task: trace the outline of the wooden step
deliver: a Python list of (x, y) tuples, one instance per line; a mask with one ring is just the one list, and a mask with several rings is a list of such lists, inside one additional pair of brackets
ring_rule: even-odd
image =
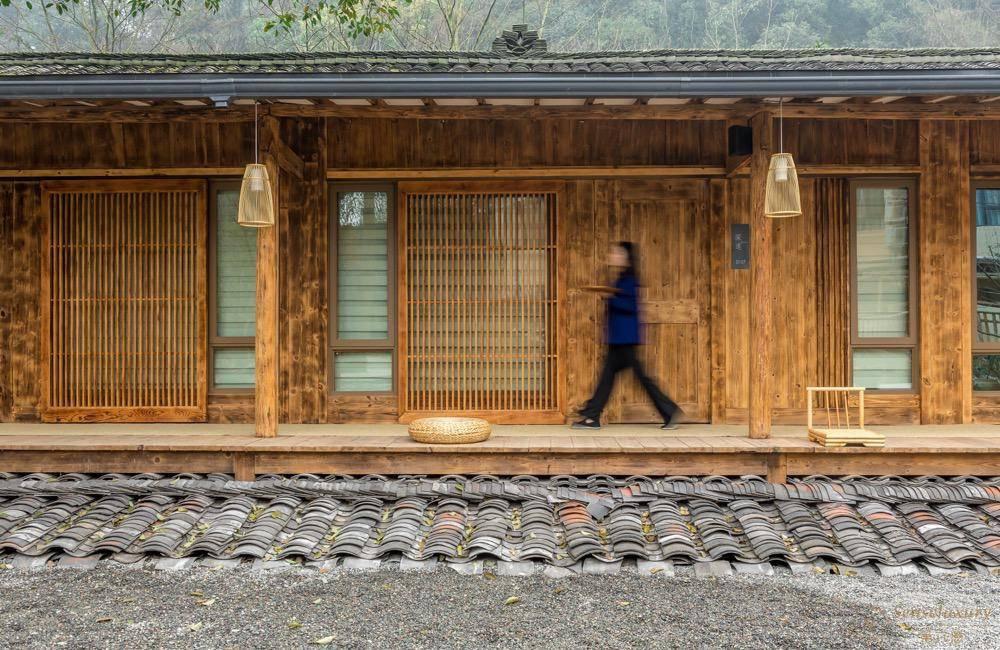
[(842, 447), (850, 445), (868, 447), (884, 447), (886, 438), (882, 434), (864, 429), (851, 428), (835, 429), (823, 429), (811, 428), (809, 432), (809, 439), (826, 447)]

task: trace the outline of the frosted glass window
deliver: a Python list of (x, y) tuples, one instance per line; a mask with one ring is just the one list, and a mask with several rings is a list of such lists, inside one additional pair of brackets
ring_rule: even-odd
[(872, 389), (899, 390), (907, 390), (912, 389), (912, 352), (908, 349), (871, 349), (855, 349), (853, 353), (853, 386)]
[(213, 369), (213, 385), (217, 388), (225, 389), (242, 388), (250, 388), (254, 387), (255, 365), (255, 354), (253, 348), (218, 348), (214, 350)]
[(864, 187), (857, 190), (855, 251), (857, 306), (857, 337), (862, 338), (896, 338), (909, 336), (910, 309), (909, 298), (910, 267), (908, 190), (904, 188), (878, 188)]
[(392, 353), (388, 351), (339, 351), (334, 354), (334, 390), (341, 391), (388, 392), (392, 390)]
[(239, 193), (236, 189), (216, 192), (216, 334), (220, 337), (253, 337), (255, 333), (255, 321), (256, 241), (257, 229), (240, 226), (236, 220)]
[(977, 304), (976, 343), (1000, 343), (1000, 189), (978, 189), (975, 196), (976, 222), (975, 236), (976, 254), (976, 296)]
[(338, 198), (337, 269), (337, 322), (338, 338), (342, 340), (385, 340), (389, 338), (388, 296), (389, 279), (388, 275), (389, 249), (388, 233), (389, 197), (385, 191), (353, 191), (341, 193)]

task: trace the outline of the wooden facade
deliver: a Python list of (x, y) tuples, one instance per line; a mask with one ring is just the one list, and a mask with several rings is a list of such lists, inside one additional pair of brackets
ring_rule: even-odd
[[(657, 107), (631, 107), (617, 115), (601, 106), (583, 120), (563, 109), (470, 118), (457, 110), (429, 110), (426, 115), (370, 107), (339, 111), (279, 105), (261, 121), (261, 152), (275, 179), (278, 225), (258, 240), (258, 351), (257, 384), (281, 407), (257, 425), (272, 433), (277, 423), (395, 422), (424, 412), (479, 412), (504, 422), (565, 422), (589, 395), (601, 357), (601, 300), (580, 288), (598, 281), (608, 244), (622, 238), (641, 243), (647, 326), (646, 364), (697, 423), (753, 424), (751, 430), (805, 421), (806, 386), (841, 385), (851, 382), (851, 189), (859, 180), (882, 179), (911, 183), (917, 277), (914, 390), (869, 392), (866, 401), (870, 423), (950, 424), (1000, 421), (1000, 394), (973, 392), (972, 182), (1000, 178), (1000, 113), (956, 116), (946, 105), (887, 115), (785, 114), (784, 145), (800, 165), (803, 216), (790, 220), (764, 221), (759, 209), (762, 149), (743, 167), (727, 157), (727, 126), (748, 121), (711, 111), (695, 119), (657, 118)], [(141, 345), (142, 336), (116, 330), (115, 310), (81, 322), (111, 329), (86, 331), (59, 310), (73, 276), (58, 259), (66, 233), (54, 195), (60, 178), (72, 177), (85, 194), (128, 181), (129, 191), (150, 193), (237, 178), (253, 155), (253, 123), (238, 115), (220, 119), (135, 117), (93, 108), (86, 120), (0, 120), (0, 376), (0, 422), (61, 419), (57, 407), (73, 407), (66, 419), (107, 420), (126, 417), (155, 421), (252, 422), (254, 393), (222, 392), (205, 383), (206, 291), (176, 300), (175, 285), (197, 289), (207, 278), (204, 188), (185, 212), (176, 202), (142, 220), (142, 227), (164, 227), (163, 287), (179, 310), (155, 316), (181, 348), (156, 350), (166, 361), (167, 393), (159, 400), (128, 402), (110, 377), (126, 366), (122, 343)], [(337, 393), (331, 383), (331, 281), (336, 251), (331, 249), (331, 191), (341, 182), (382, 184), (395, 192), (393, 263), (393, 390)], [(474, 275), (479, 254), (495, 245), (477, 243), (475, 224), (464, 219), (476, 203), (514, 196), (536, 196), (535, 212), (511, 209), (512, 248), (504, 253), (534, 266), (538, 289), (515, 295), (502, 316), (454, 302), (469, 292), (502, 290)], [(100, 401), (65, 401), (64, 350), (76, 343), (109, 362), (80, 368), (108, 376)], [(656, 414), (630, 379), (617, 388), (606, 414), (610, 422), (646, 422)], [(501, 368), (484, 367), (475, 332), (495, 343), (506, 336), (531, 353)], [(732, 224), (752, 224), (752, 270), (730, 268)], [(481, 379), (499, 371), (520, 376), (506, 394), (483, 392)], [(774, 119), (754, 119), (758, 146), (775, 146)], [(101, 283), (118, 258), (99, 256), (86, 280)], [(458, 378), (440, 394), (428, 381), (436, 372)], [(513, 320), (535, 324), (542, 337), (531, 341), (528, 327), (494, 329)], [(130, 226), (109, 216), (102, 222), (116, 238)], [(183, 214), (186, 220), (157, 225), (159, 219)]]

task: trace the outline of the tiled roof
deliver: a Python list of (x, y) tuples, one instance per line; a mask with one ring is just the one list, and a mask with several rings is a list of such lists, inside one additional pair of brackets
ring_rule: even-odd
[(412, 561), (441, 558), (456, 562), (487, 558), (568, 566), (584, 561), (612, 562), (623, 558), (684, 563), (715, 561), (807, 563), (821, 559), (850, 566), (922, 563), (938, 567), (1000, 566), (1000, 480), (811, 479), (775, 485), (757, 479), (562, 477), (545, 480), (530, 477), (362, 478), (301, 476), (289, 478), (264, 477), (253, 483), (239, 483), (224, 475), (52, 476), (41, 474), (18, 476), (0, 474), (0, 552), (35, 556), (57, 551), (73, 556), (119, 553), (306, 561), (346, 558), (375, 559), (398, 553)]
[(674, 73), (741, 73), (795, 71), (842, 71), (1000, 70), (1000, 49), (922, 49), (900, 50), (845, 49), (763, 50), (673, 50), (552, 53), (535, 48), (520, 56), (514, 52), (387, 51), (379, 52), (216, 54), (169, 55), (165, 54), (23, 53), (0, 54), (0, 76), (146, 74), (368, 73)]

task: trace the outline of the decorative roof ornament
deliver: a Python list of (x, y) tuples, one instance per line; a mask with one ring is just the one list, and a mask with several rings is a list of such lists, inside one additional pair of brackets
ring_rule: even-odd
[(528, 30), (527, 24), (514, 24), (511, 30), (504, 30), (501, 36), (495, 39), (492, 46), (492, 51), (497, 54), (503, 54), (517, 56), (524, 56), (530, 54), (544, 54), (547, 50), (547, 44), (545, 39), (539, 38), (537, 30)]

